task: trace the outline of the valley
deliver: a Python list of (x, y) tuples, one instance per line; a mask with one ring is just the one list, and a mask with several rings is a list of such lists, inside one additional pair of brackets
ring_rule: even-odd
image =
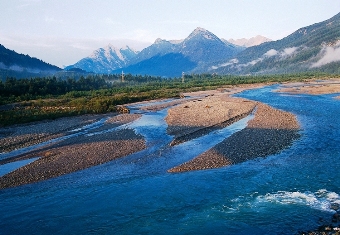
[[(318, 79), (297, 83), (279, 83), (235, 86), (183, 94), (186, 98), (177, 100), (169, 99), (127, 104), (131, 114), (110, 113), (103, 115), (89, 115), (1, 128), (2, 142), (11, 144), (16, 150), (1, 154), (0, 172), (4, 172), (0, 179), (2, 208), (16, 208), (18, 200), (27, 207), (25, 211), (35, 215), (13, 229), (19, 215), (10, 213), (6, 223), (10, 231), (27, 228), (26, 222), (38, 220), (47, 221), (39, 213), (47, 206), (53, 211), (52, 220), (60, 220), (71, 200), (61, 195), (74, 195), (79, 202), (72, 206), (76, 211), (71, 221), (78, 224), (84, 213), (92, 218), (92, 223), (78, 227), (74, 232), (81, 233), (91, 230), (94, 226), (102, 231), (107, 231), (98, 215), (107, 214), (117, 217), (114, 227), (116, 231), (138, 232), (139, 225), (149, 220), (142, 216), (147, 209), (152, 219), (161, 220), (166, 217), (170, 223), (180, 223), (185, 230), (211, 230), (202, 224), (198, 227), (191, 222), (180, 222), (199, 215), (212, 223), (218, 214), (224, 217), (220, 228), (235, 232), (230, 221), (237, 219), (237, 231), (247, 231), (251, 225), (247, 222), (249, 218), (258, 228), (256, 235), (274, 230), (271, 226), (263, 225), (263, 221), (269, 213), (275, 225), (274, 232), (291, 233), (317, 227), (320, 216), (327, 224), (337, 210), (334, 206), (340, 199), (336, 189), (338, 182), (332, 175), (336, 175), (338, 146), (336, 129), (339, 123), (333, 117), (339, 110), (339, 101), (333, 98), (340, 92), (338, 85), (339, 79), (325, 80)], [(333, 94), (311, 95), (276, 92), (286, 87), (313, 86), (316, 82), (319, 87), (328, 86)], [(114, 197), (107, 212), (107, 204), (94, 209), (86, 209), (82, 206), (93, 196), (95, 201), (100, 199)], [(182, 203), (193, 205), (196, 209), (190, 211), (187, 219), (177, 208), (178, 200)], [(214, 196), (204, 203), (195, 201), (212, 190)], [(120, 203), (124, 204), (124, 210), (128, 210), (133, 216), (118, 212)], [(63, 202), (48, 200), (52, 196), (64, 198)], [(330, 175), (321, 173), (330, 163), (335, 168), (327, 168)], [(43, 228), (38, 226), (28, 230), (32, 233)], [(171, 144), (174, 138), (185, 137), (175, 144)], [(274, 216), (279, 210), (285, 221)], [(160, 215), (157, 211), (160, 203), (164, 209)], [(167, 231), (177, 232), (176, 228), (167, 227)], [(23, 146), (32, 146), (33, 148), (20, 151)], [(142, 198), (153, 198), (148, 204)], [(214, 218), (206, 218), (207, 214), (215, 214)], [(338, 228), (339, 223), (332, 223), (332, 227)], [(40, 137), (32, 143), (32, 136)], [(48, 197), (39, 197), (43, 191)], [(135, 225), (131, 226), (128, 220), (133, 220)], [(248, 219), (244, 221), (244, 214), (248, 214)], [(162, 226), (167, 226), (168, 222), (162, 222)], [(12, 165), (17, 161), (17, 169)]]
[[(102, 1), (90, 4), (82, 2), (74, 8), (73, 3), (60, 0), (52, 9), (54, 2), (32, 1), (7, 2), (3, 16), (5, 25), (15, 22), (15, 27), (8, 28), (9, 35), (0, 30), (0, 81), (0, 216), (0, 234), (142, 234), (340, 234), (340, 144), (340, 13), (320, 22), (302, 24), (286, 33), (267, 19), (274, 3), (266, 4), (262, 15), (255, 8), (245, 14), (246, 7), (239, 3), (234, 5), (237, 15), (231, 13), (232, 1), (222, 1), (213, 13), (208, 11), (214, 4), (209, 3), (201, 15), (186, 11), (182, 18), (170, 11), (177, 19), (170, 25), (168, 9), (157, 10), (153, 18), (148, 14), (142, 15), (149, 7), (136, 8), (130, 1)], [(72, 64), (56, 66), (27, 54), (28, 50), (49, 58), (59, 52), (64, 58), (79, 56)], [(260, 22), (277, 35), (287, 35), (276, 40), (256, 34), (257, 28), (248, 28), (243, 22), (253, 26), (252, 21)], [(302, 10), (294, 5), (282, 19), (277, 16), (283, 12), (281, 6), (274, 17), (277, 24), (299, 18)], [(226, 35), (240, 31), (239, 24), (256, 37), (226, 40)], [(8, 43), (25, 49), (26, 53), (22, 54), (3, 46)], [(210, 16), (221, 10), (217, 24), (208, 24)], [(148, 25), (157, 25), (159, 33), (147, 29)], [(196, 25), (211, 28), (224, 38)], [(170, 35), (182, 35), (176, 39), (163, 39)], [(319, 14), (324, 9), (329, 2), (316, 9)], [(135, 21), (130, 29), (127, 22), (135, 17)], [(136, 50), (129, 43), (144, 45)], [(72, 18), (57, 18), (71, 12)], [(12, 11), (20, 14), (10, 20)], [(93, 8), (107, 14), (92, 13)], [(183, 20), (194, 15), (196, 20)], [(182, 1), (177, 7), (190, 3)], [(150, 6), (160, 1), (149, 1)], [(83, 36), (71, 37), (76, 32)], [(50, 8), (50, 12), (38, 12)], [(36, 23), (28, 25), (32, 18)]]

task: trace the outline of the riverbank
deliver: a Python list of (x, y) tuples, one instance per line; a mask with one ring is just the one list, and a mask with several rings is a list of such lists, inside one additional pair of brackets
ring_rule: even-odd
[[(328, 94), (340, 93), (340, 79), (336, 78), (338, 79), (321, 80), (304, 82), (300, 82), (292, 83), (282, 84), (278, 90), (276, 90), (277, 92), (295, 94), (309, 94), (313, 95)], [(339, 96), (335, 98), (339, 98)]]
[(0, 153), (6, 152), (40, 143), (63, 136), (67, 135), (69, 131), (73, 130), (86, 125), (90, 124), (99, 120), (105, 118), (115, 115), (116, 114), (110, 113), (111, 114), (89, 115), (85, 115), (74, 117), (69, 117), (61, 118), (53, 120), (35, 122), (27, 124), (23, 124), (0, 128)]
[[(35, 158), (40, 157), (39, 159), (27, 165), (5, 175), (0, 178), (0, 189), (17, 186), (25, 184), (37, 182), (81, 170), (93, 166), (105, 163), (124, 156), (128, 155), (146, 148), (144, 137), (136, 134), (132, 129), (122, 129), (109, 132), (101, 132), (99, 131), (114, 128), (137, 119), (141, 115), (136, 115), (124, 114), (111, 117), (106, 116), (107, 120), (102, 127), (86, 132), (91, 135), (82, 135), (61, 141), (61, 142), (46, 146), (23, 155), (10, 159), (0, 161), (0, 165), (14, 160)], [(43, 129), (49, 127), (52, 122), (39, 123), (39, 128)], [(65, 119), (53, 121), (53, 124), (61, 124), (58, 122), (65, 122)], [(96, 116), (84, 118), (86, 119), (99, 118)], [(19, 127), (20, 131), (23, 127)]]
[(221, 167), (239, 163), (260, 157), (263, 157), (278, 153), (282, 150), (290, 146), (295, 139), (299, 138), (299, 124), (296, 118), (293, 114), (278, 110), (262, 103), (258, 103), (254, 119), (248, 122), (248, 124), (246, 128), (234, 134), (217, 145), (192, 160), (175, 167), (168, 170), (168, 172), (183, 172), (187, 171), (209, 169)]

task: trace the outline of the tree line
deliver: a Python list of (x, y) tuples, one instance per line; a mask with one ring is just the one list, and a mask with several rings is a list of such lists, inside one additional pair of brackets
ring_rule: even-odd
[(313, 73), (311, 72), (302, 74), (276, 75), (245, 76), (206, 74), (189, 74), (184, 76), (184, 83), (181, 78), (166, 78), (126, 74), (122, 83), (120, 74), (112, 75), (92, 75), (78, 79), (69, 78), (67, 79), (59, 79), (54, 77), (23, 79), (7, 78), (5, 82), (0, 82), (0, 126), (10, 125), (18, 123), (22, 123), (46, 119), (52, 119), (65, 116), (70, 116), (93, 113), (98, 113), (115, 112), (117, 105), (122, 105), (134, 102), (155, 99), (180, 97), (180, 93), (193, 91), (214, 89), (226, 86), (244, 84), (296, 81), (302, 81), (306, 79), (327, 77), (329, 75), (318, 72)]

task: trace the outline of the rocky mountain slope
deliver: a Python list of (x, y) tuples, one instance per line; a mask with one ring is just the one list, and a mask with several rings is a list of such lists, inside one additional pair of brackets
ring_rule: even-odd
[(202, 69), (197, 72), (209, 71), (210, 73), (229, 74), (262, 74), (289, 73), (311, 71), (318, 71), (334, 73), (340, 73), (340, 13), (325, 21), (301, 28), (290, 35), (278, 41), (267, 42), (257, 46), (250, 47), (236, 55), (235, 57), (220, 63)]
[(234, 56), (239, 52), (243, 50), (244, 48), (228, 43), (224, 42), (211, 32), (202, 28), (196, 28), (186, 39), (177, 41), (169, 41), (160, 39), (156, 39), (155, 43), (141, 51), (132, 61), (129, 66), (122, 68), (126, 73), (145, 74), (171, 77), (176, 76), (181, 76), (182, 72), (189, 72), (199, 68), (206, 64), (217, 62)]
[(270, 74), (291, 73), (311, 71), (318, 71), (332, 73), (340, 73), (340, 13), (325, 21), (301, 28), (283, 39), (275, 41), (270, 41), (266, 38), (259, 36), (246, 40), (228, 40), (221, 39), (204, 28), (197, 28), (186, 38), (182, 40), (168, 40), (158, 39), (150, 46), (138, 52), (127, 46), (123, 48), (118, 49), (111, 45), (96, 50), (89, 56), (82, 59), (73, 65), (66, 67), (64, 71), (59, 68), (27, 55), (19, 54), (0, 45), (0, 79), (4, 80), (7, 77), (31, 77), (55, 75), (61, 77), (76, 74), (80, 76), (89, 73), (109, 74), (122, 72), (135, 74), (168, 77), (181, 77), (182, 72), (189, 73), (245, 74)]
[(88, 72), (101, 73), (108, 74), (117, 69), (124, 67), (134, 58), (135, 58), (138, 53), (129, 47), (122, 48), (118, 49), (111, 45), (104, 48), (100, 48), (94, 51), (91, 55), (87, 57), (82, 59), (73, 65), (67, 66), (64, 70), (69, 70), (73, 68), (78, 68), (84, 70)]
[(140, 52), (136, 52), (128, 47), (127, 48), (118, 50), (112, 46), (96, 50), (92, 55), (81, 60), (73, 65), (66, 67), (66, 69), (77, 68), (90, 72), (101, 73), (120, 73), (122, 70), (127, 73), (142, 74), (171, 77), (176, 76), (181, 76), (182, 72), (188, 72), (201, 67), (205, 64), (217, 62), (230, 58), (245, 49), (227, 42), (224, 42), (211, 32), (202, 28), (196, 28), (188, 37), (183, 40), (171, 40), (169, 41), (158, 38), (154, 43)]

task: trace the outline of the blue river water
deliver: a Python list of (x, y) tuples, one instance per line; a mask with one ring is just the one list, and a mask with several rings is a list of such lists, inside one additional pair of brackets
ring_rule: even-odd
[(191, 158), (235, 132), (245, 127), (248, 117), (224, 130), (214, 132), (200, 138), (172, 148), (168, 147), (171, 137), (165, 135), (166, 124), (162, 120), (167, 110), (145, 114), (136, 122), (126, 125), (147, 137), (148, 149), (112, 162), (42, 182), (4, 190), (0, 190), (0, 234), (295, 234), (299, 231), (313, 229), (324, 223), (328, 224), (334, 211), (330, 209), (330, 203), (340, 203), (340, 101), (332, 98), (336, 95), (289, 95), (272, 92), (276, 85), (259, 89), (242, 92), (236, 96), (260, 101), (280, 109), (291, 112), (296, 115), (301, 125), (301, 138), (295, 141), (292, 147), (278, 154), (232, 166), (216, 169), (175, 174), (167, 173), (167, 169)]

